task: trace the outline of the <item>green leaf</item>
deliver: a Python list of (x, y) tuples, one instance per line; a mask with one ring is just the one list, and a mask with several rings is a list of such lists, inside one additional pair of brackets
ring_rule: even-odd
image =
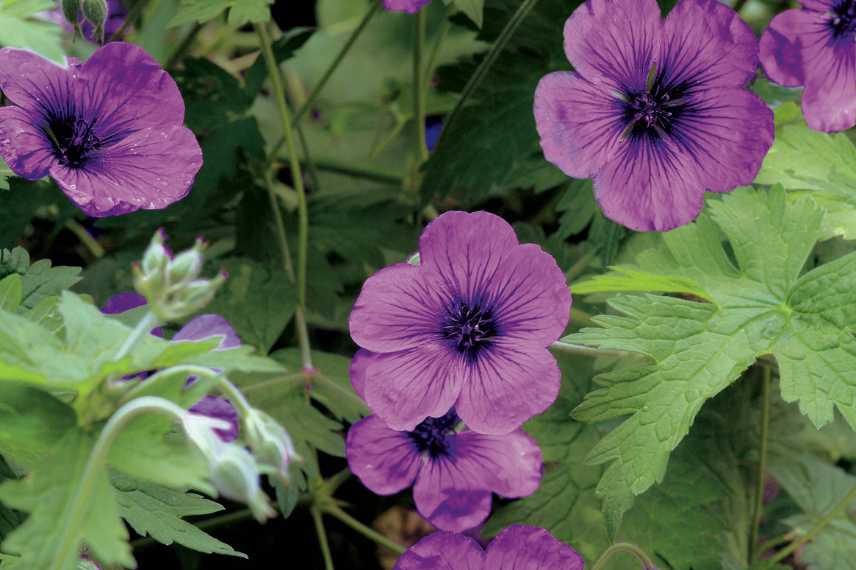
[(8, 179), (14, 175), (10, 168), (5, 163), (1, 157), (0, 159), (0, 190), (9, 190), (10, 188), (8, 181)]
[[(709, 200), (707, 209), (697, 222), (662, 235), (658, 247), (639, 253), (636, 267), (624, 269), (692, 281), (693, 296), (712, 300), (704, 303), (673, 297), (650, 295), (617, 296), (608, 303), (619, 315), (600, 316), (593, 319), (601, 326), (567, 337), (567, 341), (646, 355), (649, 361), (607, 372), (596, 379), (602, 387), (590, 393), (575, 414), (582, 421), (601, 421), (622, 417), (627, 418), (592, 450), (588, 460), (596, 464), (610, 463), (598, 487), (612, 524), (616, 525), (635, 497), (663, 479), (671, 451), (682, 441), (703, 404), (733, 382), (761, 355), (774, 354), (780, 366), (782, 395), (786, 402), (799, 401), (800, 409), (819, 428), (833, 419), (834, 406), (856, 427), (856, 394), (843, 371), (856, 369), (856, 341), (852, 330), (856, 308), (856, 253), (799, 276), (821, 231), (822, 211), (809, 199), (787, 204), (783, 190), (740, 189), (720, 200)], [(613, 285), (622, 280), (620, 270), (607, 278)]]
[(247, 558), (245, 554), (235, 551), (232, 547), (209, 535), (183, 519), (187, 516), (198, 516), (224, 511), (222, 505), (195, 494), (178, 491), (167, 487), (140, 481), (119, 473), (113, 473), (111, 478), (116, 494), (120, 514), (140, 536), (149, 536), (164, 545), (178, 544), (203, 553), (224, 555)]
[(799, 106), (794, 103), (785, 103), (776, 109), (776, 138), (773, 146), (767, 155), (756, 182), (763, 184), (780, 184), (789, 191), (789, 200), (799, 200), (802, 196), (810, 195), (828, 212), (824, 219), (822, 237), (826, 238), (839, 235), (849, 239), (856, 238), (856, 148), (845, 133), (828, 134), (810, 129), (806, 124)]
[(220, 315), (228, 320), (244, 343), (254, 346), (263, 352), (267, 352), (280, 336), (292, 318), (296, 307), (296, 291), (284, 272), (269, 269), (263, 264), (247, 259), (232, 259), (223, 262), (223, 269), (229, 274), (229, 278), (207, 310)]
[[(0, 503), (0, 543), (16, 528), (25, 520), (24, 515)], [(0, 483), (7, 480), (15, 480), (19, 477), (8, 465), (1, 455), (0, 458)], [(0, 553), (0, 562), (4, 556)]]
[(580, 232), (591, 223), (597, 208), (593, 193), (592, 181), (574, 181), (561, 190), (562, 196), (556, 207), (556, 212), (560, 213), (558, 234), (563, 240)]
[(583, 295), (598, 293), (637, 292), (683, 293), (693, 295), (701, 299), (712, 301), (707, 292), (696, 282), (692, 278), (664, 275), (640, 271), (624, 266), (611, 267), (611, 272), (604, 274), (573, 284), (572, 289), (574, 294)]
[(0, 310), (14, 312), (20, 305), (23, 299), (23, 283), (19, 274), (12, 274), (1, 280), (0, 281)]
[[(792, 459), (772, 461), (770, 465), (771, 472), (803, 512), (786, 520), (797, 536), (803, 535), (827, 516), (856, 486), (856, 478), (836, 466), (826, 463), (811, 455), (804, 455), (796, 461)], [(806, 545), (799, 559), (810, 570), (824, 570), (828, 569), (845, 570), (856, 569), (856, 544), (853, 539), (856, 534), (856, 523), (845, 511), (831, 520), (827, 526)]]
[(225, 11), (229, 10), (228, 20), (230, 25), (238, 27), (248, 23), (256, 23), (270, 21), (270, 6), (274, 0), (182, 0), (177, 13), (168, 25), (175, 27), (195, 22), (203, 23), (215, 18)]
[(72, 287), (80, 281), (80, 268), (61, 266), (54, 267), (50, 260), (41, 260), (31, 263), (29, 255), (25, 249), (17, 247), (12, 250), (0, 250), (0, 278), (14, 273), (21, 276), (21, 305), (28, 309), (32, 309), (46, 298), (55, 296)]
[(66, 432), (76, 426), (76, 416), (71, 408), (46, 392), (24, 385), (4, 381), (0, 381), (0, 452), (23, 466), (30, 466), (49, 453)]
[(22, 556), (22, 567), (44, 570), (72, 570), (76, 567), (82, 546), (87, 546), (98, 560), (106, 564), (117, 564), (130, 568), (135, 566), (127, 540), (127, 532), (119, 517), (118, 508), (105, 466), (88, 463), (94, 444), (94, 436), (80, 431), (70, 431), (57, 442), (54, 452), (34, 467), (29, 476), (18, 481), (8, 481), (0, 485), (0, 500), (12, 507), (29, 513), (27, 520), (10, 535), (3, 544), (3, 550)]
[(42, 0), (8, 0), (0, 4), (0, 46), (30, 49), (56, 62), (62, 62), (66, 59), (61, 44), (61, 29), (54, 24), (48, 22), (29, 18), (40, 11), (49, 10), (54, 7), (53, 3)]
[[(451, 0), (458, 9), (466, 15), (477, 27), (481, 28), (483, 24), (484, 14), (484, 0)], [(450, 0), (445, 0), (448, 5)]]

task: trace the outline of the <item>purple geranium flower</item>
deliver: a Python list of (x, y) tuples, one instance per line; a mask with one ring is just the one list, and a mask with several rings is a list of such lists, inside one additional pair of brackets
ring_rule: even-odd
[(414, 13), (418, 12), (423, 7), (431, 2), (431, 0), (383, 0), (384, 8), (389, 11), (399, 12)]
[(350, 333), (355, 342), (368, 351), (360, 355), (365, 372), (365, 399), (370, 408), (393, 429), (411, 431), (427, 417), (441, 417), (453, 407), (468, 427), (478, 433), (503, 434), (518, 428), (526, 419), (545, 410), (556, 399), (562, 374), (547, 347), (561, 335), (567, 324), (572, 299), (563, 274), (552, 257), (533, 244), (520, 245), (509, 223), (490, 213), (446, 212), (428, 226), (420, 237), (420, 266), (401, 263), (381, 269), (366, 281), (350, 315)]
[(773, 114), (763, 101), (745, 88), (757, 69), (757, 42), (752, 32), (733, 10), (716, 0), (681, 0), (663, 22), (656, 0), (590, 0), (575, 10), (565, 25), (565, 52), (576, 71), (551, 73), (542, 79), (535, 93), (534, 113), (545, 157), (573, 178), (593, 178), (597, 199), (606, 216), (630, 228), (643, 231), (672, 229), (694, 220), (703, 205), (704, 191), (726, 192), (753, 181), (773, 140)]
[[(235, 348), (241, 345), (240, 339), (229, 323), (222, 316), (211, 314), (196, 316), (183, 326), (172, 338), (172, 342), (189, 341), (198, 341), (214, 337), (221, 337), (217, 350), (221, 350)], [(227, 421), (231, 427), (227, 430), (215, 430), (222, 440), (228, 442), (235, 440), (238, 436), (240, 419), (238, 413), (229, 401), (219, 396), (204, 396), (201, 400), (189, 409), (190, 412)], [(123, 292), (110, 297), (101, 309), (104, 314), (119, 314), (146, 305), (147, 301), (143, 296), (135, 292)], [(159, 333), (160, 329), (154, 329), (153, 333)]]
[(130, 44), (115, 42), (100, 48), (84, 63), (61, 67), (29, 51), (9, 48), (0, 49), (0, 89), (12, 104), (0, 108), (0, 154), (16, 175), (34, 181), (50, 175), (67, 196), (84, 212), (93, 217), (113, 216), (141, 209), (160, 209), (186, 196), (202, 162), (201, 150), (192, 132), (183, 126), (184, 104), (176, 83), (143, 49)]
[(502, 436), (478, 434), (470, 431), (457, 432), (458, 417), (453, 410), (441, 417), (426, 419), (411, 431), (394, 431), (375, 415), (364, 418), (351, 427), (347, 436), (347, 456), (350, 469), (372, 491), (381, 495), (395, 494), (412, 485), (415, 504), (419, 512), (436, 527), (448, 531), (461, 532), (480, 525), (491, 512), (492, 491), (504, 497), (514, 498), (531, 495), (539, 486), (542, 470), (542, 455), (535, 441), (519, 429)]
[(856, 0), (801, 0), (802, 8), (787, 10), (777, 15), (763, 34), (760, 45), (761, 63), (770, 80), (787, 87), (806, 86), (801, 103), (809, 128), (827, 132), (845, 130), (856, 125)]
[(423, 539), (409, 549), (398, 561), (394, 570), (584, 570), (584, 560), (574, 549), (556, 539), (546, 530), (534, 526), (513, 525), (500, 532), (484, 551), (475, 540), (465, 536), (444, 532), (437, 532)]

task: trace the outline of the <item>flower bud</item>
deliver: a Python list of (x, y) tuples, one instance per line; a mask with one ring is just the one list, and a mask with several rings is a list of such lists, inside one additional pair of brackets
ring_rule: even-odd
[(168, 267), (168, 278), (171, 284), (176, 285), (183, 283), (189, 283), (198, 277), (203, 267), (204, 261), (204, 252), (207, 246), (203, 240), (198, 239), (196, 243), (192, 249), (181, 253), (169, 262)]
[(291, 460), (299, 458), (290, 437), (284, 428), (266, 413), (253, 408), (243, 419), (243, 436), (257, 458), (263, 465), (273, 468), (276, 475), (284, 484), (288, 481), (288, 467)]
[(92, 23), (95, 29), (93, 35), (94, 39), (98, 40), (100, 43), (104, 43), (104, 27), (109, 15), (109, 9), (106, 0), (81, 0), (81, 6), (83, 15), (85, 19)]
[(150, 274), (164, 271), (171, 260), (170, 254), (164, 245), (166, 237), (164, 230), (157, 230), (143, 256), (141, 267), (144, 274)]
[(260, 522), (273, 517), (276, 513), (270, 504), (269, 500), (262, 490), (259, 481), (259, 469), (254, 457), (245, 449), (235, 444), (224, 444), (222, 452), (210, 466), (211, 470), (210, 475), (212, 482), (220, 493), (228, 499), (243, 502), (249, 506), (255, 518)]

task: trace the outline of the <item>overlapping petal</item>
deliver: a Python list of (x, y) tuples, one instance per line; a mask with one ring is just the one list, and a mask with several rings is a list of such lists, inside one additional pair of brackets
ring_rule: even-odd
[(410, 441), (406, 432), (391, 430), (378, 416), (371, 416), (361, 420), (352, 426), (348, 432), (346, 444), (348, 463), (351, 470), (369, 489), (378, 494), (387, 495), (396, 493), (412, 485), (423, 463), (422, 458)]
[(218, 348), (223, 349), (235, 348), (241, 345), (241, 341), (234, 329), (228, 321), (219, 315), (213, 314), (204, 314), (193, 318), (178, 331), (172, 338), (173, 341), (180, 341), (185, 340), (196, 341), (214, 337), (220, 337), (220, 342)]
[(806, 73), (805, 90), (803, 96), (802, 107), (808, 126), (813, 129), (826, 132), (846, 130), (856, 125), (856, 45), (852, 39), (848, 39), (845, 43), (837, 44), (826, 51), (823, 56), (811, 59), (810, 71)]
[(771, 80), (786, 87), (794, 87), (803, 85), (805, 81), (805, 64), (803, 50), (803, 45), (824, 40), (823, 28), (819, 26), (821, 14), (799, 9), (785, 10), (773, 18), (762, 36), (760, 43), (760, 58), (764, 71)]
[(71, 89), (71, 84), (77, 77), (77, 70), (63, 67), (28, 50), (13, 48), (1, 48), (0, 53), (0, 90), (10, 102), (28, 112), (35, 118), (43, 118), (48, 109), (63, 108), (68, 104), (67, 96)]
[(55, 158), (50, 148), (50, 142), (43, 130), (38, 127), (37, 122), (32, 113), (19, 107), (7, 106), (0, 108), (0, 155), (9, 167), (20, 176), (28, 180), (38, 180), (48, 175)]
[(551, 569), (574, 570), (584, 570), (584, 561), (580, 555), (569, 546), (558, 541), (546, 530), (534, 526), (514, 525), (501, 531), (487, 548), (483, 568), (493, 570), (546, 570)]
[(436, 532), (421, 540), (407, 551), (397, 562), (394, 570), (483, 570), (483, 550), (476, 541), (469, 537), (459, 534), (447, 532)]
[(522, 430), (516, 430), (508, 434), (500, 436), (482, 434), (470, 431), (463, 432), (455, 436), (453, 452), (457, 458), (457, 469), (477, 474), (482, 481), (488, 482), (490, 490), (506, 498), (516, 498), (530, 495), (536, 491), (541, 481), (543, 460), (540, 449), (535, 441)]

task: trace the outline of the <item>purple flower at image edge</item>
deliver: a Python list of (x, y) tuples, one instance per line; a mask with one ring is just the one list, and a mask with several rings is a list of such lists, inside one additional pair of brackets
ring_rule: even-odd
[(453, 407), (470, 430), (486, 434), (507, 434), (554, 403), (562, 374), (547, 347), (561, 336), (570, 317), (571, 295), (563, 273), (552, 257), (535, 244), (519, 244), (511, 226), (499, 217), (485, 212), (447, 212), (428, 225), (419, 240), (420, 266), (398, 263), (376, 272), (365, 283), (349, 318), (351, 338), (366, 351), (360, 356), (365, 378), (364, 395), (369, 408), (394, 430), (412, 431), (427, 417), (442, 417)]
[(63, 192), (85, 213), (94, 217), (114, 216), (142, 209), (162, 209), (186, 196), (202, 163), (202, 153), (194, 134), (184, 126), (184, 103), (175, 81), (140, 47), (116, 41), (100, 48), (84, 64), (72, 63), (64, 68), (24, 49), (0, 48), (0, 88), (10, 104), (0, 108), (0, 155), (15, 174), (29, 180), (52, 177)]
[[(196, 316), (185, 324), (172, 338), (170, 342), (191, 341), (199, 341), (214, 337), (220, 337), (220, 342), (216, 351), (239, 347), (241, 343), (240, 339), (229, 323), (222, 316), (210, 314)], [(227, 399), (217, 396), (205, 396), (188, 411), (226, 421), (231, 425), (228, 430), (215, 430), (223, 441), (230, 442), (237, 438), (239, 431), (239, 414)], [(135, 292), (123, 292), (110, 297), (101, 309), (104, 314), (119, 314), (146, 305), (146, 299)], [(156, 329), (151, 333), (162, 337), (161, 329)]]
[(545, 530), (537, 527), (518, 525), (513, 525), (500, 532), (484, 550), (472, 538), (446, 532), (435, 533), (423, 539), (409, 549), (398, 561), (394, 570), (435, 570), (439, 568), (451, 570), (584, 570), (584, 560), (574, 549), (558, 540)]
[(431, 2), (431, 0), (383, 0), (383, 5), (386, 10), (395, 12), (416, 13), (423, 7)]
[[(123, 26), (128, 15), (128, 11), (122, 0), (107, 0), (108, 12), (108, 17), (104, 26), (105, 37), (107, 40)], [(65, 19), (61, 5), (61, 0), (58, 0), (56, 8), (47, 12), (38, 14), (37, 16), (47, 21), (60, 25), (65, 31), (70, 32), (74, 30), (72, 24)], [(83, 36), (88, 40), (96, 43), (99, 39), (94, 36), (95, 26), (88, 21), (84, 20), (81, 23), (81, 31)]]
[[(412, 486), (414, 500), (419, 513), (440, 530), (463, 532), (484, 522), (490, 512), (493, 492), (507, 498), (517, 498), (530, 495), (538, 488), (542, 473), (542, 455), (536, 442), (520, 429), (501, 436), (456, 431), (459, 420), (454, 410), (438, 418), (427, 418), (411, 431), (397, 431), (390, 428), (378, 416), (368, 416), (350, 427), (346, 442), (347, 458), (350, 469), (370, 490), (380, 495), (392, 495)], [(365, 363), (369, 352), (359, 351), (350, 370), (356, 392), (363, 396)]]
[(802, 8), (787, 10), (774, 17), (761, 38), (760, 49), (761, 63), (768, 77), (774, 82), (786, 87), (805, 86), (802, 101), (803, 111), (809, 128), (828, 132), (846, 130), (856, 125), (856, 0), (801, 0)]
[(691, 222), (701, 210), (705, 191), (726, 192), (753, 181), (774, 138), (773, 114), (761, 99), (746, 89), (758, 66), (757, 41), (751, 30), (734, 11), (717, 0), (681, 0), (664, 21), (656, 0), (590, 0), (575, 10), (565, 24), (565, 54), (576, 71), (551, 73), (542, 79), (535, 92), (534, 113), (545, 157), (573, 178), (592, 178), (597, 200), (608, 218), (638, 231), (665, 231)]

